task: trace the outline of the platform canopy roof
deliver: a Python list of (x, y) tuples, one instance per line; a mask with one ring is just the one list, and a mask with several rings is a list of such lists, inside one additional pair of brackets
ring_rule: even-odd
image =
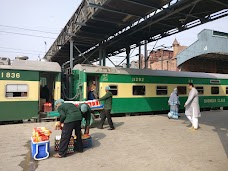
[(44, 57), (50, 61), (55, 61), (62, 64), (69, 60), (70, 52), (69, 43), (73, 39), (75, 48), (74, 53), (74, 63), (89, 63), (97, 61), (99, 58), (99, 48), (102, 47), (106, 50), (107, 57), (113, 56), (125, 51), (127, 47), (134, 48), (137, 46), (146, 42), (151, 42), (179, 32), (228, 15), (228, 0), (144, 0), (83, 0), (77, 9)]

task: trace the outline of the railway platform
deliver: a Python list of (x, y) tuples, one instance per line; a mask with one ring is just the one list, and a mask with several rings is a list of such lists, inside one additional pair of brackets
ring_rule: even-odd
[[(96, 128), (91, 128), (90, 133), (93, 139), (93, 147), (84, 151), (83, 153), (76, 153), (65, 158), (57, 159), (53, 157), (37, 162), (31, 159), (30, 146), (29, 142), (33, 127), (44, 126), (53, 131), (51, 135), (51, 156), (54, 154), (54, 137), (62, 132), (54, 130), (54, 122), (29, 123), (6, 125), (0, 125), (0, 142), (1, 146), (0, 151), (2, 158), (0, 161), (0, 170), (8, 171), (17, 170), (31, 171), (34, 170), (38, 171), (45, 170), (60, 170), (69, 171), (77, 169), (83, 170), (98, 171), (106, 170), (110, 171), (121, 170), (145, 170), (174, 171), (178, 170), (187, 171), (193, 171), (197, 170), (204, 171), (225, 171), (228, 167), (228, 111), (224, 110), (215, 110), (202, 112), (202, 116), (199, 121), (201, 128), (197, 131), (193, 131), (189, 130), (190, 124), (182, 112), (180, 120), (169, 120), (166, 115), (147, 115), (124, 117), (112, 117), (115, 124), (116, 130), (112, 131), (107, 130), (108, 125), (105, 125), (105, 129), (101, 130)], [(97, 119), (95, 125), (99, 122)]]

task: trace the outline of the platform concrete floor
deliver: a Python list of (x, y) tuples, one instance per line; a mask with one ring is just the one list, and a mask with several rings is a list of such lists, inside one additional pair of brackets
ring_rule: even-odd
[(197, 131), (188, 130), (190, 123), (182, 113), (179, 120), (171, 120), (167, 119), (167, 115), (152, 115), (121, 117), (112, 117), (117, 129), (112, 131), (107, 130), (108, 125), (105, 125), (105, 129), (101, 130), (93, 127), (90, 131), (93, 138), (93, 148), (87, 149), (82, 153), (76, 153), (65, 158), (57, 159), (52, 157), (38, 162), (31, 159), (30, 150), (30, 139), (33, 127), (44, 126), (52, 130), (51, 141), (51, 157), (54, 153), (54, 137), (62, 132), (54, 130), (54, 122), (31, 123), (4, 125), (0, 125), (0, 152), (1, 156), (0, 163), (0, 171), (31, 171), (35, 170), (40, 171), (46, 170), (51, 171), (59, 170), (66, 171), (80, 170), (81, 171), (98, 171), (102, 170), (111, 171), (123, 170), (136, 171), (152, 170), (165, 171), (205, 171), (228, 171), (228, 111), (210, 111), (208, 112), (203, 112), (199, 122), (201, 128)]

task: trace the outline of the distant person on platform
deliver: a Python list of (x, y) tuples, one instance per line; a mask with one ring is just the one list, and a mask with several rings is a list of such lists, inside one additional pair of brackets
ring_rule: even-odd
[(113, 130), (115, 129), (113, 124), (111, 116), (112, 104), (112, 98), (113, 94), (109, 91), (110, 89), (110, 87), (109, 86), (105, 87), (106, 94), (102, 97), (99, 99), (97, 100), (102, 101), (104, 100), (104, 109), (101, 114), (101, 119), (100, 126), (97, 128), (102, 129), (103, 129), (103, 126), (106, 118), (107, 118), (110, 128), (107, 130)]
[(93, 100), (97, 98), (96, 86), (96, 82), (93, 80), (89, 87), (88, 100)]
[(172, 92), (168, 101), (168, 103), (170, 107), (170, 112), (168, 114), (168, 118), (178, 119), (179, 116), (178, 113), (180, 103), (178, 93), (178, 91), (176, 87), (173, 92)]
[(193, 126), (189, 129), (196, 130), (199, 128), (198, 119), (200, 117), (201, 117), (200, 109), (199, 104), (198, 91), (197, 91), (192, 83), (189, 83), (188, 85), (189, 91), (190, 89), (189, 95), (187, 101), (186, 101), (184, 106), (185, 108), (185, 114), (191, 123), (192, 125)]
[(64, 103), (64, 99), (60, 99), (55, 102), (56, 109), (57, 107), (59, 114), (60, 112), (60, 122), (57, 122), (56, 126), (56, 130), (57, 129), (63, 124), (59, 149), (59, 152), (53, 155), (53, 157), (58, 158), (66, 157), (69, 142), (72, 135), (72, 131), (75, 130), (75, 133), (77, 137), (76, 142), (77, 140), (77, 143), (75, 149), (79, 152), (83, 152), (83, 147), (81, 135), (81, 128), (82, 114), (79, 108), (74, 105), (75, 104), (69, 103)]

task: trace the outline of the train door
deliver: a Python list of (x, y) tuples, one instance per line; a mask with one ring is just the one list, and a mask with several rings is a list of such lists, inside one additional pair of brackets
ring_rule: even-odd
[(99, 76), (92, 74), (87, 74), (87, 88), (86, 92), (87, 96), (87, 100), (89, 100), (98, 99), (99, 97), (99, 84), (100, 86), (99, 80)]
[(39, 97), (40, 110), (41, 112), (44, 111), (44, 103), (48, 102), (52, 104), (52, 111), (54, 108), (54, 102), (60, 98), (61, 94), (61, 88), (60, 77), (60, 73), (47, 72), (43, 72), (41, 73), (40, 74), (40, 99)]

